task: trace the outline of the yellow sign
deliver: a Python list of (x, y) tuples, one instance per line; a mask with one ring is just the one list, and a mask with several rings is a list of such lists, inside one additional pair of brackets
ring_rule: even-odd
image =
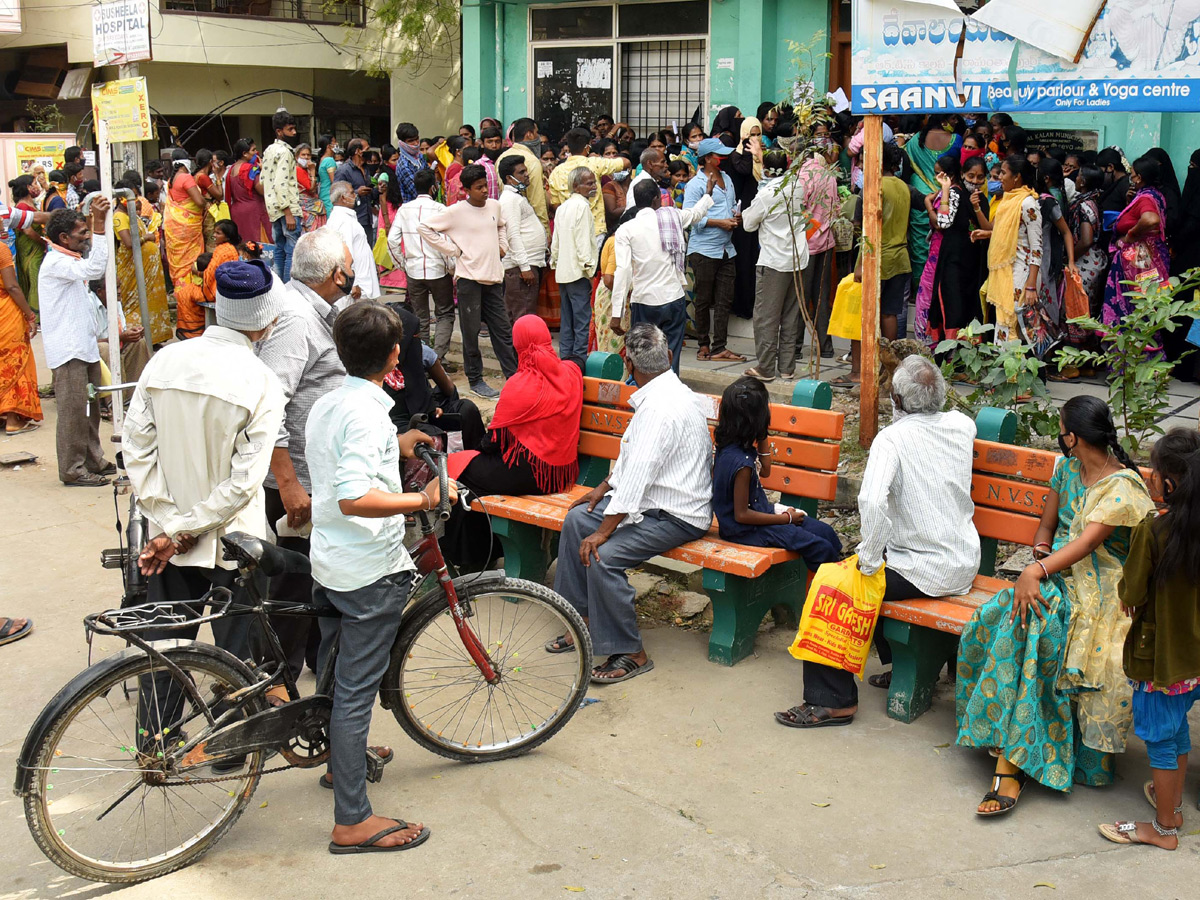
[(36, 166), (40, 165), (48, 173), (60, 167), (67, 144), (66, 139), (53, 139), (38, 141), (14, 141), (14, 147), (18, 174), (27, 174)]
[(92, 102), (94, 118), (97, 122), (104, 120), (107, 125), (107, 137), (110, 142), (126, 142), (150, 140), (154, 137), (145, 77), (138, 77), (95, 84), (92, 89)]

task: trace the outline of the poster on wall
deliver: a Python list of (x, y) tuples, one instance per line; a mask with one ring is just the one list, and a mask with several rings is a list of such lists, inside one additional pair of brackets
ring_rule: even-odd
[(1055, 19), (1032, 17), (1027, 12), (1029, 0), (993, 0), (972, 16), (965, 15), (952, 0), (913, 2), (856, 0), (852, 39), (852, 112), (857, 113), (916, 113), (955, 110), (1026, 112), (1194, 112), (1200, 108), (1200, 0), (1055, 0)]
[(94, 85), (92, 89), (93, 114), (96, 121), (104, 120), (107, 125), (107, 134), (109, 142), (124, 142), (152, 140), (154, 136), (145, 78), (138, 77), (112, 81)]
[(43, 140), (16, 140), (14, 146), (17, 174), (27, 174), (36, 166), (40, 166), (48, 173), (61, 166), (67, 143), (65, 139), (47, 139)]

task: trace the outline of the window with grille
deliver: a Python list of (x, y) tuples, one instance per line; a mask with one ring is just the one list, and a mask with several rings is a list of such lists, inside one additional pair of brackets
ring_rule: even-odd
[(560, 5), (530, 8), (530, 92), (534, 105), (532, 113), (545, 134), (555, 138), (572, 125), (590, 126), (598, 111), (611, 113), (617, 121), (628, 122), (639, 136), (675, 124), (681, 126), (700, 108), (702, 119), (708, 91), (708, 0), (661, 0), (657, 2), (590, 4), (586, 6)]
[(621, 117), (640, 135), (689, 121), (699, 106), (703, 115), (706, 80), (706, 40), (695, 39), (633, 42), (621, 44)]

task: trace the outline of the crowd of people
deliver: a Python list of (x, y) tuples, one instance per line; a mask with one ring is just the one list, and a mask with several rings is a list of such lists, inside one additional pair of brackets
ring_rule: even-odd
[[(599, 657), (592, 681), (616, 684), (650, 671), (626, 570), (717, 527), (726, 540), (798, 551), (811, 568), (843, 558), (841, 539), (826, 523), (770, 501), (760, 482), (772, 465), (768, 381), (793, 377), (808, 328), (813, 352), (831, 357), (828, 329), (834, 273), (854, 272), (854, 221), (861, 220), (862, 130), (850, 117), (829, 115), (802, 129), (790, 109), (765, 103), (752, 118), (726, 106), (708, 131), (694, 124), (637, 140), (631, 128), (606, 117), (551, 144), (528, 117), (427, 140), (408, 122), (375, 157), (365, 141), (298, 143), (291, 114), (276, 113), (270, 147), (239, 140), (230, 153), (174, 149), (169, 162), (121, 177), (129, 196), (78, 206), (91, 193), (78, 162), (15, 178), (5, 219), (16, 235), (18, 258), (1, 248), (0, 395), (9, 433), (33, 428), (41, 417), (30, 339), (40, 326), (58, 410), (58, 476), (66, 486), (106, 485), (115, 468), (101, 453), (98, 406), (87, 402), (87, 384), (101, 384), (108, 227), (115, 232), (124, 377), (137, 381), (122, 435), (127, 470), (152, 529), (142, 560), (155, 599), (189, 599), (234, 580), (216, 548), (223, 533), (242, 530), (311, 556), (313, 574), (276, 576), (277, 600), (324, 598), (343, 612), (332, 722), (333, 853), (404, 848), (427, 839), (428, 829), (375, 816), (366, 797), (364, 763), (370, 712), (412, 576), (402, 514), (438, 505), (437, 485), (406, 492), (399, 471), (418, 443), (437, 442), (452, 452), (451, 475), (476, 494), (554, 494), (576, 482), (584, 361), (592, 348), (623, 355), (635, 410), (609, 477), (575, 504), (564, 521), (555, 588), (583, 614)], [(1061, 451), (1030, 567), (967, 624), (957, 662), (960, 744), (993, 749), (998, 763), (979, 815), (1011, 813), (1027, 777), (1057, 790), (1108, 782), (1131, 729), (1149, 744), (1154, 777), (1146, 796), (1164, 803), (1155, 822), (1110, 827), (1110, 840), (1174, 846), (1186, 759), (1186, 711), (1200, 696), (1200, 615), (1193, 577), (1200, 439), (1173, 431), (1155, 446), (1153, 486), (1168, 510), (1156, 519), (1150, 491), (1123, 452), (1105, 404), (1079, 396), (1061, 410)], [(901, 335), (913, 299), (916, 334), (932, 346), (983, 316), (1043, 357), (1061, 341), (1090, 339), (1064, 327), (1065, 283), (1078, 276), (1104, 323), (1117, 326), (1132, 301), (1124, 283), (1190, 267), (1200, 174), (1179, 191), (1169, 162), (1153, 151), (1128, 166), (1116, 149), (1057, 157), (1026, 146), (1025, 132), (1000, 113), (987, 122), (956, 114), (888, 125), (882, 155), (881, 321), (885, 337)], [(974, 427), (962, 414), (942, 412), (947, 387), (935, 363), (915, 355), (892, 378), (896, 420), (879, 434), (863, 476), (859, 568), (868, 575), (885, 566), (887, 598), (934, 597), (967, 592), (980, 565), (970, 492)], [(757, 360), (723, 395), (714, 435), (696, 397), (677, 375), (690, 319), (698, 359), (741, 361), (728, 345), (729, 314), (753, 317)], [(775, 717), (792, 728), (851, 724), (860, 701), (849, 673), (806, 662), (803, 703)], [(447, 527), (447, 554), (469, 568), (493, 556), (473, 514), (459, 507)], [(453, 384), (448, 349), (457, 317), (469, 390), (498, 402), (490, 425)], [(275, 623), (296, 676), (320, 638), (300, 619)], [(505, 379), (500, 391), (484, 382), (479, 340), (485, 329)], [(557, 353), (539, 308), (552, 287), (562, 319)], [(250, 644), (236, 619), (215, 640), (242, 657)], [(29, 634), (29, 620), (3, 619), (0, 644)], [(133, 263), (140, 256), (150, 320), (143, 322)], [(574, 651), (566, 634), (545, 645), (550, 654)]]

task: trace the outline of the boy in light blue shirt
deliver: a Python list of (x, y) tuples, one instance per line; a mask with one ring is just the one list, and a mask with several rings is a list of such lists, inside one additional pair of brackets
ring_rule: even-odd
[(403, 850), (424, 842), (431, 832), (422, 825), (374, 815), (366, 793), (367, 737), (376, 694), (386, 670), (408, 596), (415, 567), (404, 545), (404, 514), (437, 507), (440, 497), (436, 480), (420, 492), (403, 492), (399, 459), (412, 456), (416, 443), (432, 443), (430, 437), (413, 430), (398, 438), (388, 414), (393, 402), (382, 389), (384, 377), (397, 366), (402, 330), (400, 317), (380, 304), (364, 300), (339, 314), (332, 334), (347, 375), (342, 386), (320, 398), (312, 408), (306, 426), (306, 455), (313, 487), (311, 553), (315, 602), (338, 608), (341, 619), (321, 619), (324, 641), (340, 632), (330, 726), (332, 787), (335, 795), (335, 824), (329, 849), (334, 854)]

